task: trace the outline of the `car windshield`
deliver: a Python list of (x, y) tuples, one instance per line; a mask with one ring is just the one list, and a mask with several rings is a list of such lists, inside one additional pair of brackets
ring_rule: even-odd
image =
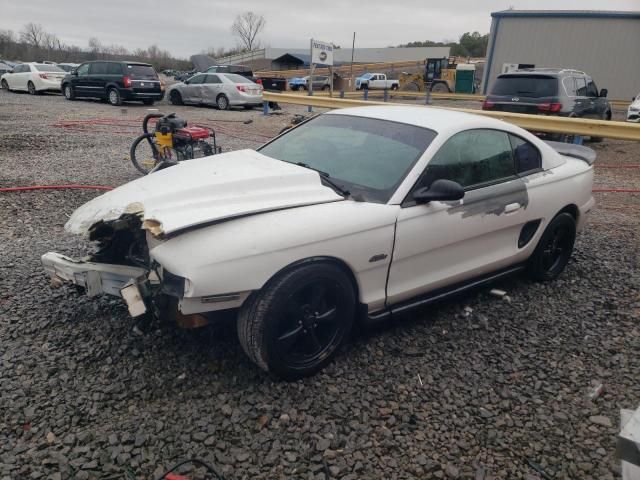
[(314, 118), (276, 139), (259, 149), (261, 153), (267, 156), (294, 164), (300, 163), (329, 175), (332, 181), (350, 192), (356, 198), (360, 197), (366, 201), (381, 203), (387, 202), (418, 159), (437, 135), (434, 131), (411, 125), (384, 120), (337, 114), (326, 114)]
[(497, 78), (491, 90), (491, 95), (501, 95), (508, 96), (513, 95), (536, 98), (547, 97), (552, 97), (558, 95), (558, 79), (552, 76), (530, 75), (506, 75)]
[(64, 70), (55, 65), (45, 64), (35, 64), (34, 67), (37, 71), (46, 72), (60, 72), (64, 73)]
[(363, 75), (359, 78), (364, 79), (369, 79), (373, 76), (372, 75), (371, 73), (367, 73)]
[(225, 77), (234, 83), (240, 83), (238, 84), (247, 83), (253, 83), (250, 79), (241, 75), (235, 74), (225, 74)]
[(154, 80), (158, 78), (156, 73), (153, 67), (149, 65), (128, 64), (126, 70), (126, 75), (127, 75), (134, 79), (139, 79)]

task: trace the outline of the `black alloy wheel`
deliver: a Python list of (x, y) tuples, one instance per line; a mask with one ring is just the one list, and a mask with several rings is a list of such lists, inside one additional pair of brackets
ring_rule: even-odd
[(349, 300), (341, 291), (340, 286), (330, 279), (315, 279), (302, 285), (288, 297), (276, 329), (275, 346), (279, 356), (290, 366), (297, 369), (305, 369), (318, 363), (336, 349), (342, 338), (342, 326), (340, 320), (348, 308), (346, 304)]
[(241, 308), (238, 320), (238, 333), (241, 345), (251, 360), (263, 369), (284, 380), (294, 380), (316, 373), (331, 361), (350, 332), (355, 316), (356, 295), (351, 281), (343, 269), (332, 263), (316, 262), (293, 267), (270, 280), (263, 289), (251, 295)]
[(570, 259), (572, 254), (576, 236), (576, 220), (570, 213), (560, 213), (551, 221), (541, 237), (539, 242), (535, 250), (530, 259), (528, 268), (530, 276), (534, 279), (540, 281), (546, 281), (556, 279), (567, 265)]

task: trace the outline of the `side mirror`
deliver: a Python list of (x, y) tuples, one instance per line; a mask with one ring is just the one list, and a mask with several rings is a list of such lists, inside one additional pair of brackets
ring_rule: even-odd
[(599, 96), (604, 98), (607, 97), (608, 91), (608, 90), (604, 88), (600, 90)]
[(76, 69), (75, 69), (73, 70), (72, 70), (71, 74), (75, 76), (78, 76), (78, 73)]
[(183, 83), (187, 85), (189, 84), (189, 80), (187, 79), (185, 79)]
[(449, 201), (462, 199), (465, 195), (464, 188), (458, 183), (450, 180), (440, 179), (433, 182), (430, 187), (424, 187), (417, 190), (413, 193), (414, 200), (418, 203), (427, 203), (431, 201)]

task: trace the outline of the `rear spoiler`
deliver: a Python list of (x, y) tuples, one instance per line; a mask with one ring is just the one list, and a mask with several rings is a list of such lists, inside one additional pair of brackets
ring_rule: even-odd
[(580, 145), (560, 142), (552, 141), (546, 141), (545, 142), (557, 152), (563, 155), (573, 157), (584, 161), (591, 166), (595, 162), (597, 154), (593, 149)]

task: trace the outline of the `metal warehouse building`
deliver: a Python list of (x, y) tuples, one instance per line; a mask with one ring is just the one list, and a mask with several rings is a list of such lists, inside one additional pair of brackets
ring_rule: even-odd
[(537, 67), (561, 67), (581, 70), (592, 76), (598, 88), (608, 88), (609, 98), (627, 100), (640, 93), (640, 12), (588, 11), (543, 11), (507, 10), (493, 13), (483, 84), (483, 93), (487, 93), (496, 77), (511, 65), (533, 65)]

